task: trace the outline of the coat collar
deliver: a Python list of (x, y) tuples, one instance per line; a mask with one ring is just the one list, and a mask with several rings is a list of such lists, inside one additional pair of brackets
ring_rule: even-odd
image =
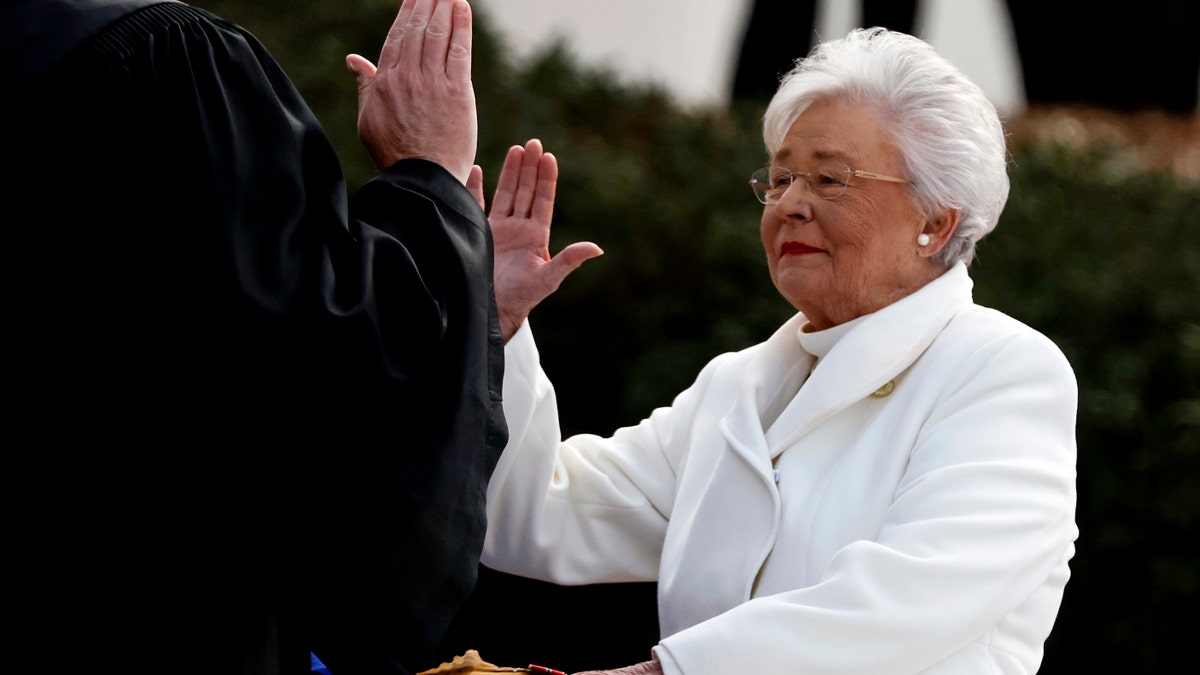
[(739, 385), (734, 403), (721, 426), (732, 447), (754, 464), (777, 455), (830, 416), (879, 390), (912, 365), (960, 309), (972, 303), (972, 282), (963, 263), (958, 262), (941, 276), (914, 293), (872, 314), (863, 317), (818, 363), (807, 380), (768, 432), (764, 432), (759, 414), (767, 405), (765, 398), (777, 393), (787, 372), (798, 367), (807, 370), (816, 359), (799, 345), (798, 330), (807, 320), (801, 313), (787, 322), (760, 347), (761, 351)]

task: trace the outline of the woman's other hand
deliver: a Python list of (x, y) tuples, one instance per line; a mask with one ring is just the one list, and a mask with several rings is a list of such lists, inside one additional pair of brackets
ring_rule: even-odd
[[(544, 152), (540, 141), (534, 138), (524, 145), (511, 147), (503, 165), (488, 218), (492, 230), (495, 254), (494, 282), (501, 331), (506, 342), (515, 334), (535, 306), (559, 288), (562, 280), (586, 261), (603, 253), (599, 246), (590, 242), (572, 243), (555, 256), (550, 256), (548, 246), (558, 173), (557, 159), (552, 154)], [(481, 174), (477, 174), (470, 182), (477, 186), (481, 185)], [(482, 187), (474, 187), (472, 191), (479, 200)]]
[(572, 675), (663, 675), (663, 671), (660, 665), (657, 661), (652, 660), (625, 667), (612, 670), (595, 670), (576, 673)]

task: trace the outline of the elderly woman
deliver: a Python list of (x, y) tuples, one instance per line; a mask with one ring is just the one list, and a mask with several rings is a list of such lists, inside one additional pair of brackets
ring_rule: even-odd
[(768, 163), (750, 182), (762, 206), (761, 235), (773, 284), (799, 312), (764, 343), (715, 357), (671, 404), (608, 436), (560, 437), (554, 389), (541, 369), (527, 312), (572, 270), (601, 251), (591, 243), (574, 244), (552, 259), (546, 250), (556, 165), (537, 143), (512, 149), (490, 214), (497, 242), (497, 293), (507, 345), (503, 398), (511, 436), (490, 485), (485, 563), (495, 569), (563, 584), (657, 580), (661, 639), (644, 663), (604, 672), (685, 674), (782, 673), (1034, 673), (1060, 605), (1074, 549), (1076, 381), (1061, 351), (1043, 335), (998, 311), (974, 304), (968, 268), (977, 242), (995, 227), (1008, 193), (1005, 138), (996, 110), (975, 85), (924, 42), (904, 34), (871, 28), (818, 46), (784, 78), (764, 117)]

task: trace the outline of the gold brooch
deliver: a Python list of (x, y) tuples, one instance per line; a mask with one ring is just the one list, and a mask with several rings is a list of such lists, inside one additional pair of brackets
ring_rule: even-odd
[(894, 380), (890, 380), (870, 395), (875, 398), (882, 398), (891, 394), (895, 388), (895, 384)]

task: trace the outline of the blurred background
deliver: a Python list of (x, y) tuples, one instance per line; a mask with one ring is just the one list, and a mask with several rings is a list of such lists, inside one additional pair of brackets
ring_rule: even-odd
[[(1193, 0), (1146, 0), (1120, 9), (1072, 0), (821, 1), (733, 0), (472, 0), (476, 18), (474, 78), (480, 114), (479, 156), (489, 196), (507, 147), (538, 136), (562, 167), (551, 249), (583, 239), (598, 242), (607, 254), (586, 264), (532, 315), (545, 368), (558, 387), (564, 432), (609, 432), (669, 403), (713, 355), (764, 340), (792, 311), (770, 284), (757, 232), (760, 209), (745, 181), (766, 159), (758, 123), (779, 75), (820, 36), (836, 36), (855, 25), (884, 25), (925, 37), (983, 87), (1001, 111), (1010, 135), (1012, 194), (996, 231), (982, 243), (972, 269), (976, 299), (1042, 330), (1063, 349), (1079, 377), (1079, 542), (1063, 605), (1041, 673), (1159, 673), (1190, 661), (1198, 625), (1200, 460), (1200, 4)], [(653, 583), (561, 588), (482, 569), (477, 592), (443, 645), (444, 661), (471, 648), (501, 666), (540, 663), (568, 671), (617, 667), (646, 659), (658, 636)], [(398, 0), (193, 0), (251, 30), (274, 53), (310, 103), (340, 151), (352, 191), (374, 172), (355, 135), (355, 84), (342, 63), (354, 51), (375, 61)]]
[(599, 4), (556, 0), (481, 0), (478, 4), (488, 7), (496, 29), (518, 56), (528, 56), (550, 40), (563, 40), (584, 61), (609, 67), (625, 82), (649, 81), (662, 85), (677, 102), (696, 107), (721, 106), (733, 99), (772, 94), (778, 73), (820, 36), (840, 36), (854, 26), (881, 25), (919, 35), (972, 78), (1004, 113), (1021, 111), (1029, 99), (1037, 103), (1075, 101), (1104, 104), (1129, 109), (1150, 105), (1181, 111), (1196, 107), (1200, 57), (1193, 0), (1151, 0), (1121, 14), (1097, 9), (1095, 3), (1076, 0), (706, 0), (607, 0)]

